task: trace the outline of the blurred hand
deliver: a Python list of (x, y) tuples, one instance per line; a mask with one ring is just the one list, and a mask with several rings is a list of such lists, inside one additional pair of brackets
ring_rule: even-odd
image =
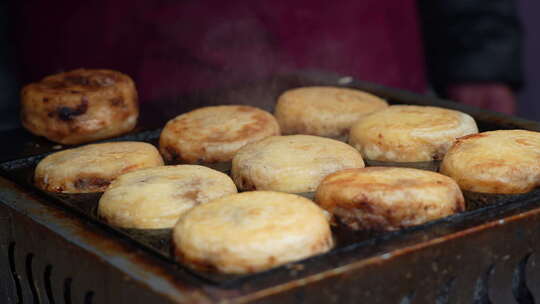
[(508, 85), (500, 83), (480, 83), (478, 84), (462, 84), (452, 85), (447, 88), (447, 92), (448, 98), (462, 103), (478, 107), (508, 114), (515, 114), (516, 108), (516, 97), (513, 91)]

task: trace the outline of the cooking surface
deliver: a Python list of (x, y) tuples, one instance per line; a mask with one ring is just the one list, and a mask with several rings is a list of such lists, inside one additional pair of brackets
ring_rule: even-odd
[[(69, 209), (90, 220), (98, 221), (112, 229), (117, 236), (128, 237), (150, 253), (157, 255), (171, 263), (175, 263), (170, 253), (170, 230), (166, 229), (152, 230), (124, 229), (111, 226), (97, 216), (98, 203), (101, 193), (66, 194), (43, 191), (34, 186), (32, 180), (35, 167), (42, 157), (38, 156), (0, 164), (4, 175), (22, 185), (31, 191), (35, 191), (64, 207)], [(395, 232), (353, 231), (339, 225), (333, 227), (336, 244), (335, 249), (324, 255), (332, 255), (340, 252), (364, 247), (414, 231), (421, 230), (431, 226), (448, 225), (452, 226), (465, 220), (483, 211), (487, 212), (495, 206), (503, 205), (522, 201), (528, 197), (536, 197), (540, 194), (540, 190), (526, 195), (512, 195), (480, 196), (485, 199), (484, 204), (479, 204), (480, 199), (473, 201), (467, 201), (467, 212), (451, 216), (445, 219), (439, 220), (415, 227)], [(214, 284), (221, 284), (232, 285), (238, 280), (252, 280), (258, 275), (224, 275), (212, 273), (194, 271), (194, 274)], [(155, 144), (157, 140), (157, 132), (148, 132), (148, 138), (139, 139)]]
[[(329, 253), (257, 274), (247, 275), (226, 275), (189, 271), (196, 278), (208, 284), (230, 288), (259, 289), (335, 268), (352, 262), (377, 256), (384, 260), (389, 252), (433, 240), (497, 219), (501, 215), (512, 215), (537, 207), (540, 190), (536, 190), (530, 193), (518, 195), (505, 195), (474, 197), (474, 202), (468, 202), (468, 208), (466, 212), (422, 225), (394, 232), (353, 232), (343, 227), (332, 227), (338, 245)], [(168, 230), (147, 231), (118, 229), (107, 225), (96, 216), (97, 203), (101, 194), (59, 194), (43, 192), (35, 187), (32, 182), (33, 169), (37, 162), (48, 153), (65, 148), (30, 135), (21, 129), (8, 133), (0, 134), (4, 138), (12, 144), (0, 154), (2, 160), (15, 160), (5, 162), (0, 165), (2, 175), (22, 186), (39, 197), (99, 225), (103, 229), (108, 232), (110, 238), (117, 238), (125, 240), (170, 265), (170, 271), (178, 271), (179, 267), (170, 256)], [(295, 87), (309, 85), (336, 85), (346, 82), (341, 78), (321, 80), (320, 76), (293, 75), (289, 76), (277, 77), (266, 83), (259, 83), (229, 91), (224, 94), (217, 91), (178, 101), (173, 100), (157, 103), (163, 106), (163, 110), (150, 111), (153, 115), (141, 118), (147, 125), (153, 127), (164, 125), (166, 120), (194, 107), (206, 105), (205, 100), (212, 100), (211, 104), (228, 104), (237, 103), (252, 104), (252, 100), (259, 100), (264, 108), (270, 111), (273, 100), (284, 90)], [(355, 82), (351, 86), (366, 90), (388, 99), (390, 103), (426, 104), (449, 107), (470, 113), (476, 119), (481, 131), (511, 128), (523, 128), (539, 130), (538, 124), (478, 110), (472, 110), (463, 106), (385, 88), (369, 84)], [(149, 131), (141, 131), (113, 140), (140, 140), (156, 144), (160, 129)]]

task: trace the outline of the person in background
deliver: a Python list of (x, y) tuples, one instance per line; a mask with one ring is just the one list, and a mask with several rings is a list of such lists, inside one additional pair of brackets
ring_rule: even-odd
[(148, 1), (115, 0), (77, 1), (58, 0), (53, 6), (49, 0), (11, 1), (12, 26), (21, 83), (35, 81), (49, 74), (82, 67), (115, 69), (131, 75), (137, 83), (142, 103), (168, 98), (210, 88), (222, 88), (256, 79), (262, 79), (276, 73), (304, 69), (318, 69), (425, 94), (430, 87), (443, 96), (469, 104), (511, 114), (515, 112), (514, 90), (521, 85), (521, 31), (513, 0), (419, 0), (386, 1), (374, 0), (344, 0), (332, 2), (323, 0), (273, 1), (254, 0)]
[(514, 115), (516, 109), (515, 91), (523, 84), (522, 55), (523, 34), (518, 15), (515, 1), (507, 0), (420, 0), (419, 4), (424, 36), (427, 67), (430, 82), (439, 94), (445, 97), (471, 105)]

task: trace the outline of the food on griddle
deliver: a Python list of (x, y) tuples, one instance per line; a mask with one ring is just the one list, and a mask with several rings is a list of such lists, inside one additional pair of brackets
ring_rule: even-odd
[(239, 105), (226, 105), (200, 108), (176, 117), (167, 123), (161, 134), (159, 144), (160, 150), (165, 159), (170, 162), (193, 164), (199, 163), (206, 164), (230, 162), (237, 151), (246, 144), (260, 140), (269, 136), (280, 134), (279, 126), (274, 118), (270, 113), (254, 107)]
[(139, 170), (122, 175), (112, 182), (99, 201), (98, 215), (110, 224), (125, 228), (150, 229), (157, 229), (172, 228), (180, 216), (195, 206), (200, 205), (221, 197), (237, 193), (236, 187), (230, 177), (223, 173), (206, 167), (194, 165), (180, 165), (176, 166), (164, 166)]
[(65, 150), (51, 154), (39, 162), (35, 170), (34, 181), (37, 186), (45, 191), (68, 193), (84, 193), (104, 191), (111, 182), (120, 175), (134, 170), (151, 167), (162, 166), (163, 160), (157, 149), (151, 144), (140, 142), (110, 142), (112, 143), (91, 144), (76, 148)]
[(139, 112), (138, 107), (137, 93), (132, 79), (126, 75), (112, 70), (92, 70), (78, 69), (72, 71), (48, 76), (38, 82), (29, 84), (22, 89), (21, 96), (21, 117), (23, 126), (33, 134), (45, 137), (52, 141), (64, 144), (78, 144), (116, 136), (131, 131), (136, 124)]
[(383, 99), (368, 93), (358, 90), (346, 88), (330, 87), (304, 87), (286, 91), (279, 97), (274, 114), (279, 123), (282, 133), (287, 135), (292, 134), (303, 134), (314, 135), (346, 140), (351, 126), (364, 116), (370, 113), (386, 108), (388, 105)]
[(540, 133), (526, 130), (499, 130), (495, 131), (485, 132), (459, 138), (446, 155), (441, 164), (441, 173), (449, 176), (457, 181), (462, 190), (481, 193), (508, 194), (525, 193), (540, 185)]
[(364, 167), (363, 159), (359, 152), (352, 147), (342, 142), (332, 139), (307, 135), (291, 135), (287, 136), (272, 136), (258, 142), (250, 144), (239, 150), (232, 161), (232, 176), (239, 190), (269, 190), (293, 193), (313, 192), (325, 176), (331, 173), (348, 168), (360, 168)]
[(440, 161), (453, 143), (456, 138), (479, 132), (473, 118), (467, 114), (458, 111), (436, 107), (404, 105), (395, 105), (369, 115), (365, 117), (353, 126), (349, 138), (349, 143), (360, 151), (366, 162), (372, 161), (402, 163), (429, 162)]
[(337, 172), (326, 177), (321, 183), (317, 190), (315, 198), (316, 203), (334, 215), (339, 222), (355, 230), (395, 230), (424, 223), (459, 212), (464, 211), (464, 198), (456, 182), (447, 176), (430, 171), (408, 168), (384, 167), (368, 167), (360, 169), (350, 169)]
[(331, 249), (333, 245), (332, 235), (325, 212), (310, 200), (296, 195), (269, 191), (253, 191), (228, 196), (197, 206), (180, 218), (173, 231), (174, 252), (179, 261), (195, 269), (219, 271), (225, 273), (251, 273), (263, 270), (325, 252)]

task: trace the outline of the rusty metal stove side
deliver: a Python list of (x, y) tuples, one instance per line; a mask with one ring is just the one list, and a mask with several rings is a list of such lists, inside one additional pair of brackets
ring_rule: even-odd
[(0, 298), (5, 299), (5, 303), (141, 303), (176, 303), (207, 303), (211, 300), (200, 292), (200, 284), (189, 277), (181, 275), (174, 277), (166, 273), (164, 265), (119, 240), (104, 237), (100, 230), (61, 210), (36, 201), (34, 197), (19, 190), (17, 186), (4, 179), (0, 178), (0, 240)]
[(211, 302), (308, 303), (531, 303), (540, 298), (540, 269), (538, 263), (540, 248), (540, 204), (527, 205), (524, 209), (513, 209), (503, 214), (492, 214), (490, 221), (443, 237), (420, 242), (402, 249), (391, 250), (368, 259), (348, 262), (343, 266), (264, 289), (252, 289), (249, 281), (239, 288), (232, 289), (213, 287), (194, 280), (188, 275), (175, 276), (168, 272), (163, 264), (119, 241), (103, 238), (95, 227), (57, 209), (35, 201), (31, 194), (25, 194), (9, 181), (0, 178), (0, 187), (5, 190), (0, 193), (0, 221), (3, 228), (0, 237), (0, 266), (1, 272), (0, 295), (8, 303), (203, 303)]
[(540, 298), (540, 209), (536, 208), (525, 212), (511, 215), (450, 235), (380, 255), (299, 280), (255, 292), (235, 299), (235, 303), (407, 303), (516, 303), (531, 304)]

